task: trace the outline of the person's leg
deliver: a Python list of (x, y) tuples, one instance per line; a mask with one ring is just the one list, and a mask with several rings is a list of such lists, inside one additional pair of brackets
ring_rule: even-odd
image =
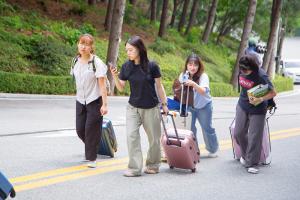
[(206, 147), (206, 148), (210, 153), (214, 153), (218, 150), (219, 146), (217, 136), (215, 130), (212, 126), (212, 103), (208, 103), (204, 108), (200, 109), (199, 110), (197, 113), (197, 117), (201, 126), (204, 140)]
[(236, 111), (235, 122), (235, 126), (233, 136), (236, 140), (238, 145), (239, 145), (241, 150), (242, 158), (245, 159), (246, 152), (248, 145), (248, 126), (249, 128), (248, 116), (246, 112), (238, 105), (237, 104)]
[(147, 155), (146, 164), (147, 169), (151, 169), (154, 170), (153, 173), (157, 173), (159, 169), (161, 159), (160, 139), (161, 135), (160, 116), (160, 112), (158, 107), (155, 107), (151, 109), (139, 109), (140, 114), (142, 118), (142, 120), (143, 126), (147, 135), (149, 144), (149, 147)]
[[(140, 175), (143, 165), (143, 158), (141, 146), (139, 129), (141, 125), (141, 118), (139, 113), (138, 112), (138, 108), (136, 108), (130, 105), (127, 106), (126, 119), (126, 124), (127, 138), (128, 154), (129, 158), (128, 169), (129, 174), (128, 175), (132, 174), (133, 175)], [(126, 174), (123, 175), (127, 176)]]
[(83, 105), (77, 101), (76, 102), (76, 131), (78, 136), (83, 142), (84, 144), (85, 140), (85, 132), (86, 116), (86, 109), (85, 105)]
[(265, 122), (265, 115), (250, 115), (249, 118), (249, 122), (248, 141), (248, 146), (246, 151), (246, 155), (245, 159), (247, 164), (246, 167), (250, 167), (258, 165), (260, 159), (262, 147), (262, 141), (264, 128)]
[(197, 146), (198, 146), (197, 131), (196, 124), (197, 114), (197, 110), (195, 108), (189, 107), (189, 111), (191, 112), (192, 117), (191, 126), (191, 130), (193, 133), (195, 137)]
[(85, 132), (85, 148), (86, 156), (87, 160), (94, 161), (96, 160), (97, 156), (98, 147), (100, 142), (102, 127), (103, 116), (101, 116), (100, 112), (100, 108), (102, 104), (102, 99), (100, 98), (90, 103), (86, 106), (87, 108), (87, 116)]

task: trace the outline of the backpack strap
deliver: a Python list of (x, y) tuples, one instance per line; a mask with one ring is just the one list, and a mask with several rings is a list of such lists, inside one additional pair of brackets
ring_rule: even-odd
[(88, 64), (92, 63), (92, 65), (94, 73), (96, 72), (95, 61), (95, 55), (93, 55), (92, 60), (88, 62)]

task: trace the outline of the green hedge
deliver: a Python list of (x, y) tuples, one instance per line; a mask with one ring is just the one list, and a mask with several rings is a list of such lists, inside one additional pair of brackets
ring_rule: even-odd
[[(15, 93), (41, 94), (75, 94), (75, 85), (73, 80), (71, 76), (52, 76), (34, 75), (17, 73), (1, 72), (0, 70), (0, 92)], [(238, 96), (238, 92), (233, 89), (232, 85), (224, 83), (210, 82), (211, 95), (215, 97)], [(281, 92), (291, 90), (293, 90), (293, 83), (292, 79), (277, 76), (273, 82), (273, 83), (277, 92)], [(172, 87), (173, 81), (164, 80), (163, 83), (166, 92), (168, 96), (172, 96)], [(130, 95), (129, 87), (129, 83), (127, 83), (124, 92), (121, 93), (117, 92), (118, 95)]]
[(272, 81), (274, 86), (277, 93), (280, 92), (286, 91), (293, 90), (294, 84), (293, 85), (293, 81), (292, 79), (279, 76), (275, 76), (277, 77)]
[(0, 72), (0, 92), (13, 93), (17, 93), (40, 94), (75, 94), (75, 85), (73, 80), (71, 76), (50, 76), (34, 75), (15, 73), (4, 72)]

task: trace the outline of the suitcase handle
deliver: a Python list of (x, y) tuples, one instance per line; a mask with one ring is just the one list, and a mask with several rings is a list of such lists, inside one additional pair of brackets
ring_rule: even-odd
[[(175, 132), (176, 138), (179, 144), (180, 147), (181, 145), (181, 144), (178, 133), (175, 123), (173, 114), (167, 113), (168, 116), (171, 116), (173, 125)], [(167, 140), (168, 144), (170, 144), (169, 136), (168, 135), (164, 120), (163, 121), (162, 114), (166, 114), (163, 112), (161, 112), (160, 116), (162, 123), (163, 127)]]

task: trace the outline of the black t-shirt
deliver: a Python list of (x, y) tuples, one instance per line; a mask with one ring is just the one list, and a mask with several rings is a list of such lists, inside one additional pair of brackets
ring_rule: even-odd
[(249, 99), (246, 91), (260, 84), (268, 84), (269, 91), (273, 89), (273, 85), (269, 79), (267, 74), (266, 73), (263, 69), (259, 68), (258, 72), (253, 72), (249, 75), (246, 76), (241, 74), (239, 77), (239, 83), (242, 89), (240, 95), (240, 97), (238, 103), (244, 111), (250, 114), (265, 114), (267, 110), (267, 101), (265, 101), (260, 104), (256, 106), (253, 105), (249, 103)]
[(155, 87), (155, 78), (161, 77), (160, 69), (156, 63), (152, 62), (148, 62), (148, 71), (144, 71), (140, 65), (136, 65), (131, 61), (126, 61), (122, 66), (119, 76), (119, 80), (129, 81), (130, 87), (130, 95), (129, 102), (132, 106), (145, 109), (151, 108), (155, 107), (158, 103), (158, 98), (156, 94)]

